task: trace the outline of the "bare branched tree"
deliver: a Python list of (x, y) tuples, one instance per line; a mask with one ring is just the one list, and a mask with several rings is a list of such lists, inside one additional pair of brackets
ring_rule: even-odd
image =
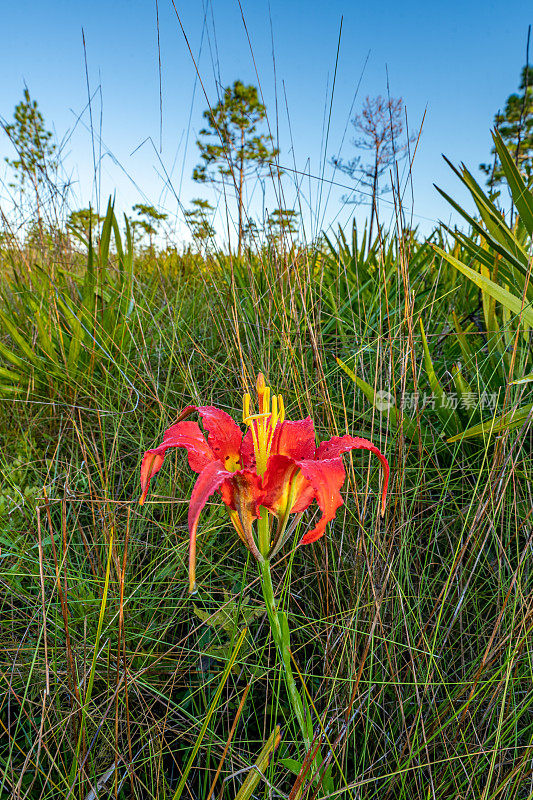
[[(347, 162), (337, 156), (332, 159), (333, 165), (358, 182), (358, 193), (370, 197), (371, 211), (369, 235), (369, 241), (372, 240), (373, 225), (378, 213), (378, 197), (391, 189), (388, 185), (380, 185), (380, 180), (384, 173), (391, 168), (393, 164), (404, 159), (407, 154), (409, 141), (404, 136), (404, 106), (402, 98), (388, 98), (367, 96), (361, 113), (356, 115), (351, 122), (358, 135), (351, 142), (358, 149), (372, 153), (371, 160), (363, 162), (359, 155)], [(345, 197), (343, 202), (359, 202)]]

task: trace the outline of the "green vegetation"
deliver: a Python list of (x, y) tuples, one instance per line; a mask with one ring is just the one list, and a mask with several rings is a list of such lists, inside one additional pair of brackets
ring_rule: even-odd
[[(494, 134), (495, 150), (516, 209), (511, 224), (464, 166), (455, 172), (476, 208), (472, 214), (447, 197), (465, 221), (461, 230), (436, 229), (426, 239), (409, 230), (380, 231), (373, 241), (353, 227), (309, 245), (281, 246), (281, 236), (295, 233), (295, 213), (277, 209), (279, 232), (237, 257), (205, 244), (212, 238), (206, 201), (196, 201), (189, 222), (197, 226), (198, 252), (166, 250), (152, 234), (151, 249), (135, 248), (129, 218), (119, 221), (111, 200), (103, 219), (84, 211), (37, 256), (27, 243), (2, 239), (0, 311), (0, 422), (2, 486), (0, 490), (0, 798), (93, 800), (99, 798), (238, 800), (269, 797), (410, 800), (461, 798), (524, 800), (531, 796), (533, 747), (532, 400), (532, 282), (533, 194), (500, 135)], [(189, 597), (187, 510), (194, 479), (182, 450), (169, 455), (143, 507), (138, 506), (140, 460), (186, 405), (217, 405), (239, 418), (241, 398), (261, 369), (285, 401), (288, 420), (313, 416), (318, 441), (349, 432), (372, 440), (389, 457), (392, 479), (384, 519), (379, 515), (380, 469), (366, 454), (346, 456), (345, 503), (318, 542), (297, 548), (316, 511), (311, 507), (272, 564), (272, 589), (280, 622), (290, 628), (290, 649), (284, 649), (306, 709), (311, 751), (307, 751), (278, 663), (256, 570), (214, 494), (206, 506), (198, 530), (197, 595)], [(137, 209), (150, 225), (149, 206)]]
[(295, 241), (298, 231), (299, 213), (292, 209), (280, 209), (278, 208), (269, 214), (267, 219), (266, 226), (269, 238), (278, 249), (286, 249), (291, 247)]

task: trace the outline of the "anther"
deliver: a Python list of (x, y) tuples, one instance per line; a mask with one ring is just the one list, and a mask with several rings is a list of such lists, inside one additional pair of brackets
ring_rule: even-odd
[(259, 373), (257, 377), (256, 386), (256, 390), (259, 398), (262, 396), (266, 388), (266, 384), (265, 379), (263, 373)]

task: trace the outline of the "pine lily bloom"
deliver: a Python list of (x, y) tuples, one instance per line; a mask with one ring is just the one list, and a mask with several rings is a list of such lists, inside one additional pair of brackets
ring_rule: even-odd
[[(196, 535), (199, 516), (210, 496), (219, 491), (239, 537), (258, 562), (271, 558), (286, 541), (289, 515), (303, 512), (315, 499), (322, 513), (315, 527), (304, 535), (299, 544), (308, 544), (319, 539), (343, 502), (339, 491), (346, 478), (341, 456), (352, 449), (365, 449), (375, 454), (383, 466), (383, 482), (380, 514), (384, 513), (389, 474), (389, 466), (386, 458), (375, 445), (363, 438), (346, 435), (323, 442), (316, 449), (313, 423), (310, 417), (296, 421), (286, 421), (282, 396), (273, 396), (260, 373), (257, 380), (258, 414), (250, 413), (250, 397), (247, 393), (243, 399), (243, 421), (247, 428), (245, 435), (226, 412), (211, 406), (189, 406), (180, 415), (180, 420), (165, 432), (162, 444), (145, 452), (141, 467), (141, 505), (145, 501), (151, 479), (162, 467), (166, 450), (180, 446), (186, 449), (190, 468), (199, 474), (191, 496), (188, 518), (190, 536), (189, 559), (189, 588), (192, 593), (195, 589)], [(268, 525), (268, 541), (255, 540), (253, 522), (268, 512), (278, 520), (274, 530)], [(193, 412), (200, 414), (207, 439), (196, 422), (183, 420)]]

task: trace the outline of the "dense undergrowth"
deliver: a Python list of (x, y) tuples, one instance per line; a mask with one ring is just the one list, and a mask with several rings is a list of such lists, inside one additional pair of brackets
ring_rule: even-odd
[[(137, 254), (110, 206), (99, 245), (61, 265), (4, 251), (0, 312), (2, 483), (0, 498), (1, 583), (0, 798), (164, 798), (325, 797), (324, 788), (300, 773), (304, 752), (278, 670), (254, 567), (215, 499), (205, 510), (200, 527), (197, 596), (187, 595), (187, 510), (193, 479), (182, 451), (168, 460), (144, 508), (138, 507), (140, 458), (186, 405), (214, 403), (239, 418), (241, 397), (260, 369), (286, 401), (288, 419), (312, 415), (319, 439), (348, 431), (372, 439), (390, 459), (392, 480), (385, 519), (378, 517), (379, 471), (366, 455), (354, 454), (346, 463), (345, 503), (323, 539), (303, 548), (285, 547), (274, 567), (276, 597), (290, 618), (293, 655), (336, 790), (328, 797), (391, 800), (433, 798), (528, 798), (533, 791), (531, 384), (531, 260), (533, 198), (507, 163), (518, 215), (511, 228), (467, 172), (460, 173), (478, 207), (466, 233), (436, 232), (426, 240), (398, 229), (369, 243), (341, 232), (313, 248), (249, 253), (243, 258)], [(282, 738), (272, 758), (254, 762), (278, 723)]]

